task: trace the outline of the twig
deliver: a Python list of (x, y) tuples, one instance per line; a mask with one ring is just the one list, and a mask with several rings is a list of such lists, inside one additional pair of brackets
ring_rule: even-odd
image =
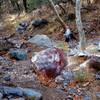
[(51, 4), (54, 10), (54, 11), (56, 14), (59, 20), (59, 21), (63, 27), (64, 29), (65, 30), (69, 28), (70, 27), (66, 24), (65, 23), (60, 16), (56, 8), (55, 7), (55, 6), (52, 0), (49, 0), (49, 1)]

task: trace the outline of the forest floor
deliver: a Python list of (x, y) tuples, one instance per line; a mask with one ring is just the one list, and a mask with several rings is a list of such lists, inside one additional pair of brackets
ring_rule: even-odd
[[(36, 35), (37, 34), (44, 34), (48, 36), (51, 39), (55, 41), (59, 41), (63, 42), (64, 41), (62, 28), (57, 19), (55, 15), (51, 9), (48, 11), (43, 12), (41, 16), (40, 17), (37, 13), (37, 16), (33, 16), (33, 13), (24, 13), (24, 12), (19, 15), (15, 14), (4, 14), (0, 20), (1, 20), (0, 25), (0, 61), (0, 85), (11, 86), (17, 86), (25, 88), (29, 88), (39, 90), (43, 96), (43, 100), (100, 100), (100, 76), (99, 74), (99, 79), (95, 79), (95, 77), (89, 78), (88, 79), (83, 81), (83, 82), (78, 81), (80, 82), (73, 81), (68, 84), (68, 86), (64, 86), (64, 82), (62, 83), (56, 83), (54, 78), (49, 82), (45, 80), (41, 80), (37, 75), (35, 72), (33, 63), (31, 61), (32, 56), (33, 52), (37, 52), (42, 50), (46, 48), (44, 48), (35, 44), (31, 44), (27, 43), (28, 40), (30, 36), (32, 37)], [(96, 9), (88, 11), (83, 11), (82, 14), (82, 18), (83, 24), (86, 34), (86, 38), (87, 42), (86, 47), (88, 52), (92, 55), (100, 57), (100, 51), (97, 50), (97, 45), (100, 41), (100, 9), (99, 4), (95, 5)], [(23, 45), (21, 49), (30, 50), (28, 54), (28, 59), (23, 61), (17, 61), (16, 59), (12, 59), (9, 55), (9, 51), (4, 51), (5, 48), (10, 48), (10, 49), (14, 48), (8, 44), (10, 43), (3, 42), (5, 38), (9, 38), (10, 41), (18, 41), (14, 43), (16, 44)], [(25, 20), (29, 23), (36, 18), (44, 18), (48, 20), (49, 24), (42, 28), (34, 28), (30, 25), (28, 29), (29, 30), (26, 30), (24, 34), (22, 34), (16, 33), (16, 28), (19, 23), (20, 22)], [(88, 59), (83, 60), (79, 57), (75, 57), (74, 60), (71, 60), (71, 65), (64, 68), (66, 72), (68, 68), (73, 72), (79, 68), (80, 64), (86, 61)], [(75, 20), (76, 19), (68, 21), (67, 20), (66, 16), (62, 16), (63, 20), (64, 18), (67, 24), (67, 21), (72, 30), (74, 34), (74, 36), (78, 39), (75, 41), (73, 41), (73, 45), (76, 44), (78, 45), (78, 40), (79, 42), (77, 29), (76, 27)], [(95, 94), (99, 93), (99, 99), (96, 98), (98, 98)], [(8, 81), (4, 78), (7, 77), (9, 81)], [(69, 49), (66, 49), (66, 53), (67, 51)], [(74, 12), (73, 10), (70, 12)], [(66, 45), (68, 45), (67, 42)], [(72, 49), (76, 47), (74, 46), (74, 47)]]

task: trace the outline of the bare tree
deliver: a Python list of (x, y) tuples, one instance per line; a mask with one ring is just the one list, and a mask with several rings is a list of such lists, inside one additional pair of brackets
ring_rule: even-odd
[(81, 18), (81, 1), (80, 0), (76, 0), (76, 11), (75, 9), (76, 13), (76, 21), (77, 27), (79, 34), (79, 41), (80, 39), (79, 43), (80, 53), (85, 54), (85, 51), (84, 53), (86, 44), (85, 42), (86, 42), (85, 36), (85, 32), (84, 32), (82, 23)]

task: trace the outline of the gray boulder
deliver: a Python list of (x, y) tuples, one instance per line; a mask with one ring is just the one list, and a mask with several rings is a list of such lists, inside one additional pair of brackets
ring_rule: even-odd
[(98, 49), (100, 52), (100, 41), (98, 45)]
[(27, 58), (27, 52), (23, 51), (25, 50), (18, 49), (14, 50), (15, 49), (11, 50), (10, 51), (10, 55), (11, 57), (16, 59), (17, 60), (26, 60)]
[(34, 43), (40, 46), (43, 46), (50, 47), (54, 46), (54, 41), (53, 41), (48, 37), (45, 35), (35, 35), (35, 36), (27, 41), (30, 43)]
[(25, 96), (32, 97), (36, 98), (34, 99), (36, 100), (40, 100), (42, 98), (42, 94), (39, 92), (35, 90), (26, 88), (22, 88), (22, 90)]
[[(42, 95), (39, 91), (32, 89), (27, 88), (15, 87), (1, 86), (0, 87), (0, 92), (5, 95), (9, 95), (7, 96), (11, 95), (15, 96), (19, 96), (24, 97), (22, 96), (32, 97), (36, 99), (34, 100), (41, 100), (42, 99)], [(18, 99), (19, 100), (25, 100), (23, 99)], [(16, 99), (14, 99), (14, 100), (18, 100)]]

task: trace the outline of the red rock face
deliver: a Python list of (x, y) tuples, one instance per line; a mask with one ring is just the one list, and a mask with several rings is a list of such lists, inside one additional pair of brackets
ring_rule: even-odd
[(58, 75), (64, 67), (65, 63), (65, 60), (63, 51), (57, 48), (50, 48), (45, 50), (44, 50), (40, 52), (32, 58), (32, 62), (35, 63), (37, 70), (43, 72), (44, 73), (49, 77), (54, 77)]

